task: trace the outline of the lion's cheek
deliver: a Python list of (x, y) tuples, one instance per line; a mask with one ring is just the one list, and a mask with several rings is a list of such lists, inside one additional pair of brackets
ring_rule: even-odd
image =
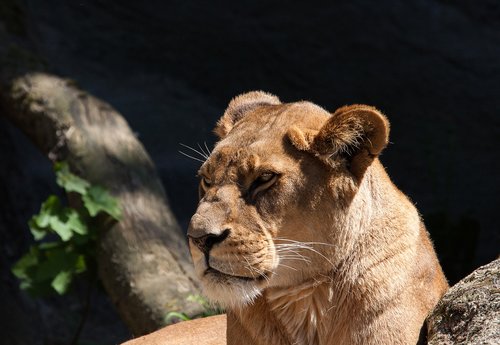
[(241, 277), (254, 278), (258, 278), (264, 275), (268, 275), (272, 269), (272, 256), (266, 245), (266, 240), (253, 242), (243, 241), (237, 244), (215, 247), (211, 252), (209, 258), (209, 263), (210, 267), (229, 275)]

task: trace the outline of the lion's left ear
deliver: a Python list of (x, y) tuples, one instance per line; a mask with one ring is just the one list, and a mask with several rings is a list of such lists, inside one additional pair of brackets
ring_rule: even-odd
[(227, 108), (223, 116), (219, 120), (213, 132), (221, 139), (227, 135), (237, 122), (241, 120), (248, 112), (262, 105), (274, 105), (281, 104), (279, 98), (271, 94), (260, 91), (252, 91), (238, 96), (232, 99)]
[(352, 105), (340, 108), (335, 112), (317, 132), (302, 131), (297, 128), (293, 128), (289, 131), (288, 135), (292, 142), (298, 149), (311, 152), (322, 157), (331, 157), (335, 156), (345, 158), (352, 173), (360, 179), (363, 175), (365, 170), (382, 151), (388, 143), (389, 127), (389, 123), (386, 117), (379, 111), (373, 107), (365, 105)]

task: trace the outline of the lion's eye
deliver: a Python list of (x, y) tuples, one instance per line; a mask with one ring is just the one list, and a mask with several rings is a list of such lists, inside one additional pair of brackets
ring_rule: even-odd
[(263, 183), (270, 181), (273, 177), (277, 176), (275, 174), (271, 173), (264, 173), (260, 175), (257, 180), (262, 183)]
[(208, 178), (204, 176), (202, 176), (201, 181), (202, 187), (205, 189), (207, 189), (211, 187), (212, 183), (211, 179)]
[(259, 192), (260, 192), (265, 190), (272, 186), (276, 181), (278, 177), (278, 175), (274, 173), (270, 172), (265, 172), (260, 175), (252, 184), (249, 190), (250, 193), (253, 199)]

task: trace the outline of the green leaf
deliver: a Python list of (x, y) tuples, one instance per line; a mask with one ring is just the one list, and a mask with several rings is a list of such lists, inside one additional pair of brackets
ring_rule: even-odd
[(185, 299), (188, 301), (196, 303), (204, 307), (204, 308), (208, 308), (209, 306), (209, 302), (202, 296), (198, 294), (191, 294)]
[(52, 194), (42, 205), (40, 212), (38, 215), (33, 216), (29, 223), (30, 229), (35, 239), (36, 240), (40, 240), (51, 230), (57, 233), (63, 241), (67, 241), (73, 236), (73, 231), (82, 235), (87, 233), (87, 227), (80, 214), (75, 209), (69, 208), (63, 208), (58, 197)]
[(22, 279), (28, 279), (30, 275), (29, 272), (30, 269), (38, 265), (39, 261), (39, 250), (35, 247), (31, 247), (29, 251), (16, 262), (12, 268), (12, 272), (17, 278)]
[(101, 187), (97, 186), (91, 186), (88, 190), (87, 194), (82, 197), (85, 206), (91, 216), (95, 216), (101, 211), (106, 213), (115, 219), (119, 220), (121, 216), (121, 210), (118, 203), (117, 199), (111, 196), (106, 190)]
[(79, 255), (75, 263), (74, 268), (75, 273), (77, 273), (77, 274), (85, 272), (87, 269), (86, 261), (84, 256), (83, 255)]
[(61, 247), (62, 245), (62, 243), (60, 242), (43, 242), (38, 245), (38, 248), (41, 250), (49, 250)]
[(59, 198), (55, 195), (50, 195), (42, 205), (39, 214), (33, 217), (35, 222), (37, 226), (42, 227), (46, 227), (49, 225), (51, 217), (58, 214), (62, 207)]
[(165, 323), (169, 323), (175, 319), (179, 319), (183, 321), (187, 321), (192, 319), (184, 313), (176, 312), (169, 312), (165, 317)]
[(88, 234), (88, 228), (86, 223), (84, 220), (82, 215), (74, 209), (67, 209), (67, 223), (70, 228), (71, 229), (75, 232), (81, 235), (85, 235)]
[(28, 223), (31, 231), (36, 241), (43, 239), (47, 234), (55, 233), (60, 237), (50, 242), (39, 243), (31, 247), (29, 251), (12, 266), (12, 272), (20, 281), (20, 287), (34, 296), (43, 296), (54, 293), (63, 294), (67, 292), (74, 277), (86, 271), (95, 269), (95, 245), (99, 228), (89, 226), (90, 216), (95, 216), (102, 212), (116, 219), (120, 218), (121, 210), (117, 200), (101, 187), (93, 186), (85, 180), (71, 173), (67, 163), (62, 162), (55, 165), (57, 183), (68, 192), (75, 192), (81, 194), (84, 207), (77, 209), (63, 206), (59, 198), (54, 195), (49, 196), (46, 201), (42, 203), (39, 213), (34, 215)]
[(46, 236), (48, 232), (48, 228), (45, 229), (38, 226), (34, 215), (28, 223), (28, 225), (32, 234), (34, 238), (34, 239), (38, 241), (42, 239)]
[(69, 165), (65, 162), (59, 162), (54, 165), (54, 169), (56, 172), (56, 181), (58, 185), (65, 189), (66, 192), (76, 192), (82, 195), (86, 195), (87, 190), (90, 186), (89, 182), (70, 172)]
[(20, 284), (20, 289), (23, 290), (29, 290), (33, 289), (32, 282), (29, 280), (22, 280)]
[(36, 256), (37, 260), (32, 265), (31, 263), (25, 267), (17, 267), (24, 269), (16, 274), (21, 280), (21, 288), (27, 291), (34, 296), (43, 296), (55, 292), (59, 294), (64, 294), (68, 289), (74, 275), (82, 272), (86, 269), (84, 259), (80, 257), (72, 246), (62, 246), (60, 242), (49, 242), (51, 243), (41, 244), (39, 249), (35, 245), (31, 251)]
[(61, 211), (61, 206), (59, 198), (54, 195), (50, 195), (47, 199), (42, 205), (39, 214), (33, 216), (28, 223), (31, 232), (36, 240), (41, 240), (48, 233), (50, 229), (51, 221), (54, 217), (58, 217)]
[(40, 213), (32, 218), (29, 223), (30, 229), (35, 239), (40, 240), (51, 230), (57, 233), (61, 238), (65, 242), (71, 239), (73, 232), (83, 235), (88, 234), (88, 228), (83, 216), (76, 210), (71, 208), (63, 208), (57, 196), (52, 195), (43, 203)]
[[(61, 208), (61, 204), (59, 198), (55, 195), (50, 195), (44, 203), (43, 202), (41, 208), (40, 213), (42, 213), (55, 214)], [(40, 226), (44, 226), (45, 225), (39, 224)]]
[(55, 195), (50, 195), (44, 203), (42, 203), (41, 209), (39, 215), (37, 215), (37, 223), (39, 220), (39, 226), (43, 227), (47, 226), (50, 221), (50, 217), (59, 213), (62, 207), (59, 198)]
[(67, 292), (68, 288), (69, 287), (72, 280), (73, 276), (72, 272), (68, 271), (60, 271), (56, 276), (53, 280), (52, 279), (51, 285), (54, 289), (60, 295), (62, 295)]
[[(35, 215), (31, 218), (31, 221), (33, 221), (35, 226), (41, 228), (47, 227), (49, 223), (50, 217), (50, 213), (46, 211), (48, 211), (49, 205), (45, 205), (49, 200), (48, 198), (42, 205), (42, 207), (39, 214)], [(49, 202), (54, 203), (54, 199), (53, 199)], [(52, 196), (56, 198), (57, 200), (57, 196)]]
[(55, 249), (46, 251), (43, 259), (41, 259), (36, 269), (36, 273), (34, 274), (33, 279), (35, 283), (40, 283), (46, 281), (52, 281), (57, 274), (61, 271), (66, 269), (70, 263), (68, 259), (68, 253), (66, 253), (65, 248), (55, 248)]
[(57, 216), (53, 216), (50, 220), (50, 227), (60, 236), (62, 240), (66, 242), (67, 241), (73, 236), (73, 233), (71, 228), (67, 221), (62, 219)]

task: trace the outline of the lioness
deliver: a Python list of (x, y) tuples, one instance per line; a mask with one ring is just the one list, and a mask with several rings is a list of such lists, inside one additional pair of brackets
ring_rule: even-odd
[(258, 91), (241, 95), (233, 99), (214, 130), (220, 140), (200, 169), (200, 203), (190, 222), (188, 233), (190, 249), (197, 274), (209, 299), (225, 307), (227, 311), (227, 341), (229, 345), (354, 344), (416, 344), (425, 318), (448, 286), (423, 223), (415, 207), (391, 181), (378, 158), (388, 141), (389, 124), (385, 116), (375, 108), (364, 105), (353, 105), (340, 108), (332, 114), (309, 102), (282, 104), (276, 96)]

